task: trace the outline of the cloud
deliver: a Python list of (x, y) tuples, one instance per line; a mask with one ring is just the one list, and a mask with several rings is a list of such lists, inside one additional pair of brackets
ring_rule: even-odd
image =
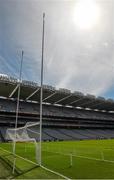
[(20, 61), (21, 51), (23, 48), (24, 52), (23, 75), (24, 79), (32, 80), (40, 83), (41, 48), (42, 30), (42, 13), (45, 12), (46, 13), (45, 26), (45, 43), (44, 66), (44, 83), (55, 86), (58, 88), (61, 87), (71, 89), (72, 91), (76, 90), (81, 91), (85, 93), (90, 93), (98, 95), (102, 95), (109, 91), (113, 86), (114, 76), (113, 77), (114, 71), (114, 52), (113, 54), (114, 46), (114, 20), (113, 22), (114, 14), (113, 15), (114, 8), (114, 4), (113, 0), (107, 1), (109, 0), (99, 1), (98, 5), (101, 11), (101, 15), (98, 24), (92, 29), (87, 31), (81, 30), (75, 25), (72, 19), (74, 7), (76, 5), (76, 1), (37, 1), (25, 0), (21, 1), (19, 0), (15, 1), (11, 0), (7, 1), (1, 1), (0, 12), (0, 19), (1, 23), (0, 36), (1, 41), (0, 44), (0, 54), (2, 58), (0, 69), (1, 73), (6, 73), (18, 77)]

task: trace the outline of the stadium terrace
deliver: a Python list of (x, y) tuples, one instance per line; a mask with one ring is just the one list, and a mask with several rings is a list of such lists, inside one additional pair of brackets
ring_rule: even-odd
[[(98, 139), (113, 138), (114, 136), (112, 132), (114, 123), (113, 118), (114, 120), (114, 115), (112, 111), (114, 110), (114, 104), (113, 100), (106, 100), (102, 97), (96, 97), (92, 95), (85, 95), (80, 92), (73, 92), (73, 93), (69, 90), (65, 89), (61, 89), (57, 90), (51, 86), (44, 85), (43, 88), (43, 135), (42, 137), (44, 141), (68, 140), (93, 139)], [(0, 80), (0, 112), (1, 136), (1, 141), (6, 141), (5, 137), (6, 131), (8, 127), (14, 127), (15, 123), (16, 112), (17, 98), (17, 92), (19, 80), (12, 77), (0, 75)], [(19, 107), (18, 127), (23, 126), (29, 122), (38, 122), (40, 119), (40, 103), (39, 105), (40, 97), (40, 86), (36, 83), (24, 80), (20, 82), (21, 86), (20, 101)], [(104, 128), (108, 130), (106, 132)]]
[[(4, 168), (3, 172), (0, 176), (0, 178), (4, 178), (8, 177), (9, 179), (14, 178), (27, 179), (31, 177), (34, 178), (39, 178), (41, 177), (46, 179), (48, 174), (49, 179), (53, 179), (60, 178), (58, 179), (79, 178), (86, 178), (90, 179), (94, 178), (98, 179), (100, 177), (108, 179), (114, 177), (112, 172), (114, 167), (113, 148), (114, 140), (113, 142), (114, 135), (113, 131), (114, 123), (114, 104), (113, 100), (107, 100), (102, 97), (96, 97), (92, 95), (85, 95), (80, 92), (72, 92), (66, 89), (57, 89), (51, 86), (43, 85), (43, 103), (42, 126), (42, 132), (41, 141), (40, 140), (40, 86), (36, 83), (23, 80), (20, 83), (19, 80), (12, 77), (1, 75), (0, 78), (0, 146), (1, 163), (0, 168)], [(17, 127), (15, 128), (17, 109), (17, 98), (19, 86), (20, 84), (20, 98), (18, 110), (18, 116)], [(40, 158), (41, 156), (43, 166), (39, 166)], [(42, 156), (39, 153), (39, 147), (42, 147)], [(16, 148), (15, 155), (14, 157), (13, 150), (14, 144)], [(107, 168), (106, 174), (103, 169)], [(36, 169), (36, 173), (34, 172), (34, 168)], [(83, 174), (81, 173), (84, 168)], [(43, 144), (40, 146), (40, 142)], [(13, 163), (13, 169), (11, 168)], [(101, 167), (101, 162), (102, 164), (102, 170)], [(64, 174), (63, 171), (63, 166), (64, 168)]]
[[(95, 97), (94, 95), (90, 95), (90, 94), (85, 95), (82, 93), (77, 91), (73, 92), (67, 89), (59, 88), (58, 90), (54, 87), (47, 85), (43, 85), (43, 102), (44, 104), (48, 103), (48, 104), (64, 106), (69, 107), (92, 110), (101, 111), (108, 111), (106, 112), (114, 111), (114, 100), (110, 99), (106, 99), (103, 97)], [(13, 77), (10, 77), (6, 75), (1, 75), (0, 78), (0, 96), (8, 99), (15, 99), (17, 98), (18, 84), (19, 80)], [(19, 83), (21, 84), (21, 89), (20, 100), (26, 101), (27, 102), (29, 101), (34, 102), (40, 102), (40, 87), (37, 83), (29, 81), (23, 80)]]

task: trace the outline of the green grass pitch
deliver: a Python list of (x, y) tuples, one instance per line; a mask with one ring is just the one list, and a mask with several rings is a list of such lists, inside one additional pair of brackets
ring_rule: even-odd
[[(47, 168), (57, 172), (71, 179), (114, 179), (114, 140), (87, 140), (83, 141), (72, 141), (50, 142), (42, 142), (42, 162), (43, 166), (47, 167)], [(12, 174), (12, 163), (14, 158), (11, 152), (12, 148), (12, 143), (0, 143), (0, 179), (2, 178), (29, 179), (33, 178), (38, 179), (60, 179), (61, 177), (42, 168), (35, 164), (36, 163), (35, 152), (35, 148), (34, 144), (30, 143), (16, 143), (16, 154), (18, 155), (16, 158), (16, 165), (15, 174)], [(22, 158), (32, 161), (34, 164), (30, 162), (23, 159)], [(71, 157), (72, 159), (72, 166), (71, 163)]]

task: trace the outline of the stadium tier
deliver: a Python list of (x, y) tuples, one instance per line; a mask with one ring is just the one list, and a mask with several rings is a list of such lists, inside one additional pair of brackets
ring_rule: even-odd
[[(86, 94), (88, 95), (84, 95), (83, 93), (77, 91), (73, 92), (67, 89), (63, 89), (61, 88), (57, 90), (55, 87), (44, 85), (43, 88), (43, 102), (45, 103), (54, 104), (58, 104), (64, 106), (76, 107), (93, 109), (94, 110), (113, 111), (114, 111), (114, 101), (111, 99), (106, 99), (102, 97), (96, 97), (92, 95)], [(18, 85), (19, 81), (19, 80), (12, 77), (6, 76), (0, 76), (0, 96), (8, 98), (17, 98)], [(26, 101), (34, 101), (39, 102), (40, 100), (40, 87), (37, 83), (23, 80), (23, 81), (20, 82), (21, 86), (21, 92), (20, 99)]]
[[(46, 141), (65, 140), (72, 140), (93, 139), (97, 139), (114, 138), (114, 112), (113, 114), (114, 108), (114, 101), (110, 99), (108, 101), (102, 97), (96, 97), (92, 95), (85, 95), (80, 92), (72, 92), (66, 89), (61, 89), (57, 90), (56, 88), (49, 86), (44, 85), (43, 88), (43, 134), (42, 138)], [(14, 127), (16, 115), (17, 96), (18, 86), (18, 80), (14, 78), (6, 76), (0, 76), (0, 141), (6, 141), (5, 136), (7, 128)], [(19, 108), (18, 127), (23, 126), (28, 122), (38, 122), (40, 117), (40, 107), (39, 103), (40, 99), (40, 87), (36, 83), (22, 80), (21, 84), (21, 91)]]

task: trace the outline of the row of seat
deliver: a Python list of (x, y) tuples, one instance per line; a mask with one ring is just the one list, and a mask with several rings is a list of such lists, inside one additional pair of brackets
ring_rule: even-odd
[[(43, 115), (46, 116), (46, 115), (50, 116), (54, 116), (54, 117), (58, 116), (62, 117), (81, 118), (94, 119), (99, 120), (114, 120), (114, 113), (100, 112), (93, 111), (87, 110), (81, 110), (74, 108), (63, 107), (59, 106), (47, 105), (43, 105)], [(25, 102), (21, 102), (20, 101), (19, 112), (23, 113), (27, 113), (36, 114), (40, 112), (40, 105), (36, 103), (33, 103), (29, 102), (30, 103)], [(15, 101), (3, 99), (0, 98), (0, 111), (11, 112), (15, 112), (16, 110), (16, 104), (17, 102)]]
[[(43, 142), (44, 141), (48, 141), (65, 140), (76, 140), (93, 139), (109, 139), (114, 138), (114, 130), (112, 129), (73, 129), (57, 128), (43, 128), (42, 135)], [(38, 142), (39, 138), (39, 137), (37, 133), (35, 133), (39, 131), (39, 129), (33, 127), (30, 132), (28, 129), (28, 132), (27, 132), (30, 137), (35, 138)], [(0, 141), (5, 141), (6, 139), (6, 131), (8, 127), (4, 126), (5, 127), (0, 127)]]

